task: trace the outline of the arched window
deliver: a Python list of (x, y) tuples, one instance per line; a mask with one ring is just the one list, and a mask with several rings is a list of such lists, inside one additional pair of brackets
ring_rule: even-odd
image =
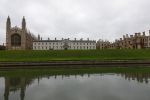
[(21, 36), (17, 34), (13, 34), (11, 37), (11, 45), (14, 46), (21, 46)]

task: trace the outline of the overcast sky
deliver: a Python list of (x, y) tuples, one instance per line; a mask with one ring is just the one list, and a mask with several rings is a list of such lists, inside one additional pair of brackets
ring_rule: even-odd
[(128, 34), (132, 34), (136, 32), (140, 32), (147, 31), (150, 29), (150, 0), (0, 0), (0, 44), (4, 42), (5, 42), (5, 25), (8, 14), (11, 18), (12, 24), (12, 26), (21, 26), (22, 15), (23, 16), (25, 16), (27, 24), (27, 28), (35, 35), (41, 34), (40, 35), (44, 38), (42, 39), (47, 39), (49, 36), (51, 40), (57, 37), (57, 39), (66, 38), (74, 39), (75, 37), (79, 39), (82, 38), (86, 39), (88, 38), (96, 40), (101, 39), (105, 39), (113, 41), (114, 39), (122, 37), (122, 35), (128, 33)]

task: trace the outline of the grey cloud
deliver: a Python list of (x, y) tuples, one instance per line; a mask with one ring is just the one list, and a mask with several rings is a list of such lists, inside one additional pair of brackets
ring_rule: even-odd
[(20, 26), (21, 24), (21, 20), (22, 16), (26, 17), (28, 29), (36, 35), (40, 34), (46, 39), (49, 35), (49, 37), (54, 39), (55, 37), (62, 38), (73, 38), (77, 37), (78, 39), (83, 38), (87, 39), (85, 38), (91, 37), (89, 38), (98, 40), (100, 38), (107, 39), (112, 41), (117, 38), (121, 37), (124, 34), (129, 33), (127, 34), (132, 34), (136, 32), (141, 32), (147, 30), (149, 30), (150, 25), (149, 21), (150, 17), (149, 11), (150, 7), (150, 1), (148, 0), (0, 0), (0, 16), (1, 14), (0, 21), (0, 44), (4, 42), (5, 42), (5, 24), (7, 16), (10, 15), (10, 16), (12, 20), (12, 25), (15, 26), (15, 25)]

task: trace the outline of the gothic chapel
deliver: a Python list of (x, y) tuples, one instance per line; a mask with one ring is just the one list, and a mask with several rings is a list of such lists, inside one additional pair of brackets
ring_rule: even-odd
[(8, 16), (6, 24), (6, 49), (9, 50), (30, 50), (32, 49), (33, 41), (34, 40), (37, 38), (28, 31), (27, 32), (26, 23), (25, 17), (23, 17), (22, 22), (22, 27), (20, 28), (16, 26), (15, 27), (11, 27), (11, 20), (9, 16)]

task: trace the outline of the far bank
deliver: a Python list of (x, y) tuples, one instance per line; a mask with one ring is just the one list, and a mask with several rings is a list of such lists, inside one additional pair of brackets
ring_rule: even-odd
[(146, 67), (150, 67), (150, 60), (120, 60), (104, 61), (99, 61), (83, 60), (85, 61), (81, 60), (83, 61), (56, 61), (40, 62), (0, 62), (0, 69), (14, 69), (19, 68), (24, 69), (28, 68), (26, 69), (33, 68), (88, 68), (105, 67), (143, 67), (141, 66)]
[(141, 61), (150, 60), (150, 50), (148, 49), (138, 49), (140, 50), (134, 49), (120, 49), (122, 50), (116, 49), (111, 49), (107, 50), (55, 50), (57, 51), (51, 50), (43, 51), (41, 50), (37, 51), (29, 50), (17, 51), (0, 51), (0, 62), (41, 62), (58, 61), (115, 61), (113, 60), (118, 61), (120, 60), (125, 61), (132, 61), (139, 60)]

